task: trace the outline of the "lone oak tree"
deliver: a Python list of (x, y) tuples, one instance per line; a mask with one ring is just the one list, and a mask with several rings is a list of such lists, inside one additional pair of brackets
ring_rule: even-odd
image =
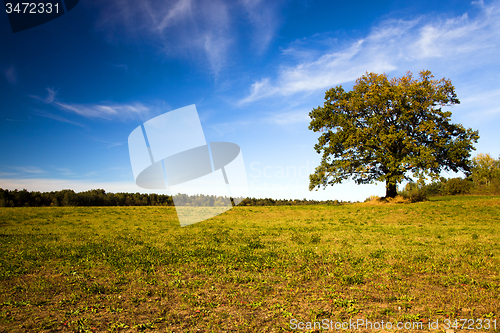
[(365, 184), (383, 180), (386, 184), (386, 197), (395, 197), (397, 193), (397, 184), (410, 177), (406, 174), (411, 173), (420, 180), (427, 176), (437, 178), (441, 170), (461, 171), (469, 175), (471, 167), (470, 154), (479, 138), (478, 132), (450, 122), (451, 112), (442, 110), (442, 107), (460, 104), (450, 79), (434, 80), (430, 71), (421, 71), (418, 80), (409, 72), (401, 78), (393, 78), (389, 80), (385, 74), (368, 73), (357, 80), (352, 90), (347, 92), (340, 85), (326, 92), (324, 106), (313, 109), (309, 114), (311, 120), (309, 128), (315, 132), (322, 132), (315, 147), (316, 152), (322, 155), (321, 163), (310, 176), (310, 190), (336, 184), (350, 178), (358, 184)]

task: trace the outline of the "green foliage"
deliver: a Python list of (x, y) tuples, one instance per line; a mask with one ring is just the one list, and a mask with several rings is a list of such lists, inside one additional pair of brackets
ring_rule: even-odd
[(475, 192), (480, 193), (500, 193), (500, 158), (496, 160), (492, 158), (489, 154), (479, 154), (472, 159), (473, 166), (472, 171), (471, 177), (474, 182), (475, 188)]
[(388, 79), (385, 74), (368, 73), (357, 80), (352, 90), (347, 92), (340, 85), (326, 92), (324, 105), (314, 109), (309, 113), (311, 121), (308, 129), (322, 133), (314, 149), (322, 156), (321, 163), (310, 177), (310, 190), (336, 184), (350, 178), (360, 185), (377, 181), (384, 181), (386, 185), (386, 196), (395, 197), (397, 184), (408, 178), (407, 174), (411, 173), (414, 177), (422, 179), (426, 176), (438, 177), (441, 170), (462, 171), (467, 173), (471, 170), (470, 153), (479, 137), (478, 132), (450, 122), (452, 113), (441, 108), (459, 103), (454, 87), (449, 79), (434, 80), (430, 71), (422, 71), (418, 80), (413, 78), (411, 72), (400, 78)]
[(426, 200), (428, 196), (427, 190), (425, 185), (421, 183), (413, 182), (409, 182), (405, 187), (403, 192), (400, 193), (404, 198), (409, 200), (411, 202), (418, 202)]
[[(228, 202), (226, 197), (211, 195), (194, 195), (178, 194), (173, 197), (168, 195), (132, 193), (107, 193), (102, 189), (88, 191), (76, 193), (72, 190), (65, 190), (53, 192), (30, 192), (25, 189), (21, 191), (15, 190), (11, 191), (0, 188), (0, 207), (21, 207), (74, 206), (174, 206), (174, 197), (178, 204), (188, 206), (208, 206), (215, 207), (224, 205)], [(343, 203), (336, 200), (321, 201), (303, 199), (301, 200), (276, 199), (266, 198), (262, 199), (250, 198), (246, 198), (240, 201), (240, 206), (284, 206), (330, 204), (337, 205)]]
[(20, 191), (16, 190), (11, 191), (0, 188), (0, 206), (7, 207), (20, 207), (27, 206), (31, 207), (64, 206), (145, 206), (149, 205), (153, 206), (158, 205), (173, 206), (173, 200), (171, 196), (154, 194), (128, 193), (107, 193), (102, 189), (97, 189), (76, 193), (72, 190), (66, 189), (66, 190), (47, 192), (30, 192), (25, 189)]
[(472, 187), (472, 183), (470, 180), (459, 178), (452, 178), (448, 180), (447, 181), (445, 187), (445, 194), (450, 195), (465, 194), (469, 193)]
[(440, 179), (429, 184), (425, 186), (426, 194), (430, 196), (445, 195), (446, 193), (446, 188), (445, 190), (447, 179), (443, 177), (440, 177)]
[(287, 199), (278, 199), (266, 198), (262, 199), (254, 198), (246, 198), (240, 202), (239, 206), (290, 206), (313, 205), (324, 204), (339, 205), (345, 203), (337, 200), (331, 200), (323, 201), (303, 199), (302, 200), (298, 199), (289, 200)]
[(500, 193), (500, 179), (494, 178), (491, 181), (490, 185), (486, 186), (485, 184), (478, 181), (474, 174), (474, 169), (472, 177), (466, 178), (465, 179), (457, 177), (449, 179), (442, 177), (440, 179), (429, 184), (424, 184), (421, 182), (409, 182), (400, 193), (403, 197), (412, 199), (410, 201), (422, 201), (413, 199), (411, 198), (419, 198), (424, 199), (430, 196), (459, 195), (468, 194), (491, 194)]

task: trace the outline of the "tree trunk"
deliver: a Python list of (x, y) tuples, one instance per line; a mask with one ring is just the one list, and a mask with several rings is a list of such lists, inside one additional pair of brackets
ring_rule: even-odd
[(388, 184), (386, 181), (386, 198), (394, 198), (397, 194), (397, 185), (393, 183), (394, 184)]

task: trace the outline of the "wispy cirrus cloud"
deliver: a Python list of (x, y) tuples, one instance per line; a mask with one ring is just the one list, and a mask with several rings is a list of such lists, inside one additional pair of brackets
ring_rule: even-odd
[(86, 118), (100, 118), (109, 120), (113, 118), (118, 119), (125, 119), (137, 117), (141, 118), (143, 114), (148, 113), (149, 108), (138, 102), (130, 104), (107, 103), (91, 104), (66, 103), (58, 101), (54, 101), (53, 104), (62, 110), (69, 112), (72, 112)]
[(113, 0), (97, 4), (100, 13), (96, 26), (97, 30), (106, 34), (107, 39), (113, 42), (126, 43), (145, 43), (149, 44), (165, 55), (171, 57), (186, 57), (197, 58), (201, 51), (210, 64), (212, 71), (217, 73), (226, 59), (226, 50), (231, 42), (229, 18), (227, 4), (219, 0), (205, 2), (190, 0), (166, 1), (157, 1)]
[(271, 114), (268, 116), (263, 118), (264, 121), (273, 124), (284, 126), (302, 123), (306, 124), (310, 121), (309, 114), (310, 110), (296, 110), (277, 113)]
[[(322, 90), (346, 82), (351, 82), (366, 72), (390, 72), (398, 69), (439, 67), (447, 72), (461, 73), (494, 62), (500, 51), (500, 6), (498, 2), (488, 5), (481, 2), (472, 3), (471, 11), (478, 10), (477, 14), (472, 17), (467, 13), (458, 17), (421, 16), (411, 20), (397, 19), (386, 20), (374, 27), (366, 37), (348, 42), (342, 45), (335, 44), (335, 48), (329, 50), (311, 60), (306, 60), (298, 64), (283, 66), (278, 70), (274, 79), (267, 77), (257, 80), (252, 84), (248, 95), (240, 100), (239, 104), (246, 104), (272, 96), (287, 96), (295, 93)], [(306, 42), (294, 44), (294, 49), (286, 49), (285, 54), (295, 51), (301, 52), (303, 59), (308, 59), (307, 52), (317, 53), (317, 50), (308, 50)]]
[[(108, 120), (117, 119), (124, 120), (132, 118), (138, 118), (143, 119), (147, 118), (150, 112), (150, 108), (139, 102), (125, 103), (116, 103), (108, 102), (84, 104), (63, 102), (57, 98), (57, 91), (52, 88), (46, 88), (48, 93), (46, 97), (36, 96), (38, 95), (29, 95), (34, 99), (53, 106), (63, 111), (75, 114), (87, 118), (99, 118)], [(78, 126), (85, 127), (84, 125), (78, 123), (48, 112), (38, 110), (37, 114), (44, 117), (51, 118), (56, 120), (73, 124)]]
[[(198, 0), (159, 1), (149, 0), (138, 1), (133, 0), (113, 0), (104, 2), (94, 2), (100, 13), (96, 23), (96, 30), (104, 34), (109, 41), (115, 43), (127, 43), (148, 44), (166, 56), (199, 59), (200, 53), (208, 63), (212, 73), (217, 75), (229, 60), (228, 54), (235, 41), (240, 38), (236, 24), (250, 24), (253, 28), (253, 42), (257, 47), (258, 52), (265, 50), (272, 39), (277, 29), (277, 6), (261, 0), (242, 0), (238, 2), (223, 0), (202, 1)], [(242, 8), (246, 17), (241, 17)]]
[(123, 145), (123, 142), (112, 142), (104, 140), (98, 139), (99, 138), (94, 138), (94, 141), (104, 144), (107, 149), (113, 148), (116, 147)]
[(230, 121), (228, 122), (222, 122), (214, 123), (208, 126), (209, 129), (213, 130), (216, 135), (221, 136), (225, 135), (228, 133), (230, 133), (241, 130), (243, 128), (247, 127), (253, 123), (250, 121)]
[(65, 176), (73, 176), (76, 174), (73, 172), (68, 168), (56, 168), (54, 169), (62, 175)]
[(51, 88), (49, 87), (44, 89), (47, 91), (47, 95), (46, 97), (42, 97), (37, 95), (28, 95), (32, 98), (42, 102), (48, 104), (52, 103), (55, 99), (56, 96), (58, 92), (53, 88)]
[(264, 126), (276, 128), (276, 127), (287, 128), (293, 128), (298, 125), (298, 126), (307, 127), (307, 123), (311, 120), (308, 115), (310, 110), (308, 109), (293, 109), (288, 111), (278, 112), (264, 111), (254, 115), (251, 120), (239, 120), (224, 122), (213, 123), (208, 126), (209, 129), (213, 130), (215, 135), (222, 136), (232, 132), (246, 131), (250, 128), (258, 128), (262, 129)]
[(28, 174), (41, 174), (46, 172), (42, 169), (38, 167), (34, 166), (10, 166), (10, 168), (15, 170), (21, 173)]
[(461, 104), (471, 106), (476, 112), (470, 112), (465, 115), (467, 122), (475, 125), (481, 122), (491, 122), (492, 118), (494, 118), (500, 115), (500, 107), (498, 101), (500, 98), (500, 89), (490, 89), (492, 90), (475, 91), (469, 94), (465, 98), (461, 98)]
[(259, 53), (261, 53), (265, 51), (276, 33), (279, 23), (276, 7), (276, 3), (262, 0), (241, 0), (240, 2), (247, 14), (249, 20), (253, 27), (255, 36), (253, 44), (255, 45)]

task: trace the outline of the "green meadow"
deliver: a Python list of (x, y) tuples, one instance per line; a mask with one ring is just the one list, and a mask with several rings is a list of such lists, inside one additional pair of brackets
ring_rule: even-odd
[(364, 203), (337, 205), (238, 207), (209, 220), (181, 228), (173, 207), (80, 207), (0, 208), (0, 332), (273, 332), (322, 331), (318, 329), (293, 330), (290, 322), (316, 322), (326, 319), (336, 322), (361, 319), (374, 321), (427, 323), (437, 320), (481, 319), (497, 325), (482, 331), (500, 332), (500, 197), (475, 196), (434, 197), (425, 202), (410, 204), (378, 204)]

